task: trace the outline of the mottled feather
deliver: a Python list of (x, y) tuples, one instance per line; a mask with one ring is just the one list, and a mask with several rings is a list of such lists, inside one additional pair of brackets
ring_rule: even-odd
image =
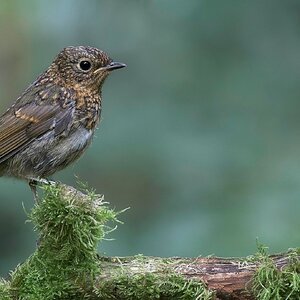
[(51, 104), (51, 98), (47, 98), (47, 101), (40, 102), (38, 105), (36, 101), (28, 102), (24, 104), (24, 98), (32, 97), (33, 100), (35, 96), (35, 89), (31, 89), (29, 92), (24, 94), (20, 102), (18, 102), (0, 118), (0, 164), (24, 148), (28, 143), (49, 131), (54, 131), (54, 134), (60, 134), (69, 128), (75, 108), (75, 101), (68, 101), (69, 104), (63, 108), (61, 106), (58, 102)]

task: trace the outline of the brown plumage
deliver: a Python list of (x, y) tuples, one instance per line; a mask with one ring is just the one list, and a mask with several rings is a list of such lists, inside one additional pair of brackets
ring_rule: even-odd
[(95, 48), (80, 46), (76, 47), (67, 47), (61, 51), (46, 71), (38, 77), (0, 118), (0, 176), (10, 176), (28, 180), (30, 182), (45, 178), (64, 168), (78, 158), (90, 143), (95, 129), (99, 121), (101, 110), (101, 88), (110, 71), (125, 67), (122, 63), (113, 62), (105, 52)]

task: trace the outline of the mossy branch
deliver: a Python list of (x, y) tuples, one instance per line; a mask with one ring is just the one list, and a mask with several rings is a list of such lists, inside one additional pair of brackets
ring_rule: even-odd
[(35, 206), (29, 216), (40, 236), (36, 252), (14, 271), (7, 280), (0, 280), (0, 300), (101, 299), (105, 300), (114, 299), (148, 300), (155, 299), (291, 299), (299, 299), (300, 291), (300, 269), (299, 254), (297, 250), (290, 250), (285, 255), (268, 256), (265, 248), (260, 245), (258, 254), (244, 259), (228, 259), (212, 257), (206, 258), (168, 258), (146, 257), (140, 255), (132, 257), (100, 257), (97, 252), (97, 245), (112, 228), (107, 225), (111, 222), (118, 222), (117, 217), (119, 213), (109, 209), (103, 201), (103, 197), (87, 191), (81, 192), (69, 186), (59, 184), (52, 186), (44, 186), (44, 198), (39, 204)]

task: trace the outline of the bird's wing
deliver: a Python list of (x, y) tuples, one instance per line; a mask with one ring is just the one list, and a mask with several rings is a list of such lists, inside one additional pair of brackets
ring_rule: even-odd
[(74, 112), (74, 101), (70, 101), (70, 104), (63, 108), (59, 103), (50, 104), (49, 102), (40, 104), (33, 101), (26, 103), (22, 102), (18, 105), (11, 107), (0, 119), (0, 163), (1, 163), (24, 148), (35, 139), (44, 134), (52, 130), (56, 136), (69, 129)]

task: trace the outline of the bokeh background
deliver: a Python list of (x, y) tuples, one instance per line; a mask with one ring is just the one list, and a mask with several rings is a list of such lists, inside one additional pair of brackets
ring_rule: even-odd
[[(128, 67), (112, 74), (104, 86), (103, 118), (92, 145), (85, 155), (74, 165), (59, 173), (55, 178), (71, 185), (77, 184), (75, 175), (102, 194), (117, 210), (132, 207), (119, 217), (125, 223), (107, 237), (115, 241), (104, 241), (99, 248), (102, 253), (121, 256), (137, 254), (164, 256), (193, 256), (214, 254), (220, 256), (246, 256), (256, 252), (256, 238), (269, 246), (271, 252), (283, 251), (290, 247), (299, 246), (300, 208), (300, 2), (295, 0), (250, 1), (196, 0), (109, 0), (16, 1), (0, 0), (0, 108), (3, 113), (30, 82), (49, 65), (56, 54), (64, 47), (70, 45), (91, 45), (106, 50), (114, 59), (127, 63)], [(26, 183), (8, 178), (0, 178), (0, 275), (4, 276), (19, 263), (25, 260), (35, 249), (36, 237), (26, 215), (33, 205), (32, 195)]]

